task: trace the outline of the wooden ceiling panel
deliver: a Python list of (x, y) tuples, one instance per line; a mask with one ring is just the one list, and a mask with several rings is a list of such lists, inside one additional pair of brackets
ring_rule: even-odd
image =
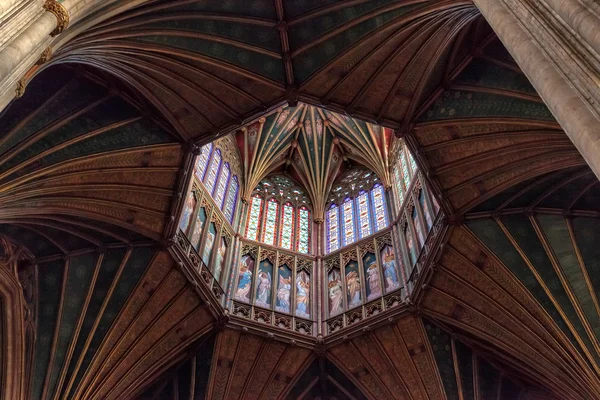
[(217, 336), (212, 363), (208, 397), (216, 399), (276, 399), (280, 398), (291, 389), (294, 383), (311, 361), (311, 350), (271, 340), (267, 338), (245, 333), (231, 329), (226, 329)]

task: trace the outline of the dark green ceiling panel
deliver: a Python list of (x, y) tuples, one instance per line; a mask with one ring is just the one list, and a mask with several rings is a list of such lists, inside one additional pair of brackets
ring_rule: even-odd
[(572, 343), (577, 343), (574, 337), (567, 325), (543, 288), (518, 252), (510, 242), (496, 222), (492, 219), (487, 218), (467, 221), (467, 225), (499, 258), (513, 273), (529, 291), (540, 304), (550, 315), (566, 335), (571, 339)]
[(459, 398), (456, 375), (455, 373), (453, 356), (452, 351), (452, 339), (450, 335), (434, 324), (427, 320), (424, 320), (424, 324), (430, 344), (432, 348), (440, 375), (443, 383), (446, 396), (448, 400), (458, 400)]
[[(74, 382), (73, 388), (70, 394), (71, 396), (81, 380), (85, 371), (90, 364), (92, 359), (99, 347), (116, 317), (125, 304), (127, 299), (132, 292), (154, 256), (156, 251), (153, 247), (134, 247), (121, 274), (118, 279), (113, 293), (108, 302), (86, 352)], [(104, 291), (110, 280), (117, 278), (113, 274), (112, 270), (115, 266), (111, 263), (100, 278), (97, 295), (99, 296)]]
[(473, 353), (471, 348), (456, 340), (455, 344), (457, 363), (463, 395), (463, 400), (475, 400), (475, 388), (473, 380), (474, 379), (473, 366)]
[(434, 104), (421, 119), (423, 121), (432, 121), (448, 119), (469, 118), (501, 117), (512, 118), (522, 118), (545, 121), (553, 121), (554, 117), (543, 103), (495, 94), (478, 92), (471, 92), (459, 90), (447, 90), (443, 94)]
[(31, 399), (41, 399), (44, 383), (50, 360), (54, 334), (60, 303), (64, 269), (64, 265), (63, 261), (55, 261), (55, 262), (40, 264), (39, 269), (38, 289), (39, 309), (36, 346), (34, 354), (34, 370), (32, 382)]
[(65, 283), (65, 287), (62, 288), (64, 299), (60, 313), (59, 329), (57, 333), (57, 339), (55, 347), (54, 362), (50, 364), (50, 377), (48, 387), (48, 394), (54, 394), (62, 369), (67, 363), (67, 354), (71, 341), (75, 338), (78, 321), (84, 309), (86, 297), (91, 286), (96, 264), (99, 256), (98, 254), (87, 254), (85, 255), (72, 257), (68, 262), (67, 270), (68, 275)]
[(461, 73), (456, 79), (457, 83), (489, 88), (498, 89), (509, 90), (528, 94), (537, 95), (537, 93), (524, 74), (498, 65), (480, 58), (475, 58)]
[(177, 32), (172, 35), (148, 35), (135, 38), (137, 42), (151, 44), (163, 47), (167, 52), (169, 48), (175, 48), (184, 50), (210, 57), (251, 71), (277, 82), (284, 83), (284, 68), (281, 60), (273, 57), (230, 44), (217, 42), (198, 38), (194, 38), (181, 36), (177, 36)]
[[(424, 6), (423, 5), (411, 5), (389, 11), (376, 17), (368, 19), (349, 28), (323, 42), (311, 47), (297, 56), (293, 60), (295, 78), (298, 82), (302, 82), (321, 67), (370, 33), (375, 31), (394, 19)], [(291, 30), (290, 35), (294, 36)]]
[(535, 231), (534, 227), (526, 216), (521, 214), (517, 215), (510, 215), (502, 217), (502, 222), (524, 252), (529, 260), (559, 306), (565, 314), (574, 328), (578, 336), (584, 339), (584, 343), (589, 350), (593, 349), (592, 344), (585, 332), (584, 328), (577, 316), (576, 310), (570, 300), (567, 292), (561, 283), (560, 279)]

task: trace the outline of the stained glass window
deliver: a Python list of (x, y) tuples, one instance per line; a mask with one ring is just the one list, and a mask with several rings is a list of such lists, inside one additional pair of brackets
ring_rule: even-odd
[(415, 230), (417, 234), (417, 236), (421, 246), (424, 244), (425, 240), (424, 233), (419, 220), (418, 213), (416, 207), (415, 207), (412, 212), (412, 219)]
[(195, 173), (197, 178), (202, 181), (206, 172), (206, 167), (213, 149), (213, 143), (209, 143), (201, 148), (201, 153), (196, 163), (195, 169)]
[(230, 171), (229, 164), (225, 163), (222, 168), (219, 178), (217, 187), (214, 196), (214, 200), (218, 207), (222, 210), (225, 195), (230, 176)]
[(432, 220), (431, 212), (430, 211), (429, 206), (425, 198), (425, 194), (423, 190), (421, 190), (419, 194), (419, 202), (424, 215), (427, 226), (427, 228), (428, 232), (431, 228), (433, 223)]
[(224, 211), (225, 216), (231, 224), (233, 221), (234, 213), (237, 200), (238, 192), (239, 188), (239, 184), (236, 175), (231, 180), (225, 204)]
[(278, 207), (279, 205), (275, 199), (271, 199), (267, 202), (266, 213), (266, 218), (265, 222), (263, 238), (263, 242), (270, 245), (275, 245), (275, 237), (276, 233), (277, 219)]
[(280, 246), (291, 251), (293, 244), (294, 220), (294, 207), (289, 203), (285, 203), (282, 208), (281, 228), (280, 235)]
[(411, 152), (407, 149), (406, 150), (406, 151), (408, 154), (409, 161), (411, 169), (414, 175), (415, 172), (416, 174), (417, 168), (417, 166), (414, 158)]
[(368, 197), (368, 192), (363, 191), (356, 199), (358, 211), (359, 231), (360, 237), (363, 238), (371, 234), (371, 222)]
[(205, 186), (208, 192), (212, 194), (214, 190), (221, 163), (221, 152), (217, 149), (214, 153), (211, 161), (209, 169), (206, 174), (205, 182)]
[(351, 198), (347, 198), (342, 205), (342, 211), (343, 233), (343, 244), (344, 246), (354, 242), (355, 241), (354, 222), (354, 203)]
[(408, 164), (404, 150), (403, 148), (400, 152), (400, 159), (402, 170), (403, 179), (405, 187), (408, 189), (409, 186), (411, 181)]
[(300, 207), (298, 211), (298, 238), (297, 251), (303, 253), (309, 253), (310, 227), (310, 211), (305, 207)]
[(371, 195), (373, 204), (375, 218), (376, 232), (388, 226), (384, 197), (385, 197), (384, 192), (383, 186), (380, 184), (376, 184), (371, 191)]
[(397, 201), (398, 211), (399, 211), (404, 201), (404, 194), (402, 186), (402, 180), (400, 172), (400, 171), (397, 164), (394, 168), (394, 179)]
[(328, 237), (327, 246), (328, 252), (332, 252), (340, 248), (339, 235), (339, 211), (337, 205), (333, 204), (330, 208), (327, 213), (327, 239)]
[(253, 240), (258, 240), (258, 236), (262, 211), (262, 207), (263, 199), (258, 196), (254, 196), (251, 201), (249, 215), (246, 232), (246, 238)]

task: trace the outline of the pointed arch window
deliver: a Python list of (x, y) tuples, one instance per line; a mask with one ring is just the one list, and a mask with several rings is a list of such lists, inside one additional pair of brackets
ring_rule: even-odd
[(231, 160), (227, 161), (217, 141), (203, 146), (194, 166), (194, 175), (197, 180), (200, 181), (215, 204), (224, 215), (230, 224), (233, 224), (234, 215), (238, 200), (239, 184), (238, 178), (234, 175), (235, 167), (230, 164)]
[(340, 248), (339, 231), (339, 210), (338, 205), (332, 204), (327, 213), (327, 248), (328, 252), (332, 252)]
[(266, 215), (263, 238), (263, 242), (270, 245), (275, 245), (276, 232), (277, 218), (279, 205), (277, 201), (272, 197), (267, 203), (266, 208)]
[(258, 214), (258, 211), (253, 209), (253, 203), (249, 207), (247, 222), (247, 239), (258, 240), (270, 246), (276, 246), (288, 250), (307, 254), (310, 250), (310, 243), (312, 225), (310, 220), (311, 214), (310, 202), (304, 190), (288, 177), (280, 175), (265, 177), (256, 187), (252, 199), (259, 197), (262, 201), (262, 214)]
[(411, 179), (411, 177), (409, 171), (408, 162), (406, 157), (405, 150), (403, 147), (400, 152), (400, 159), (402, 170), (403, 180), (405, 188), (408, 189), (410, 185)]
[(388, 226), (387, 215), (384, 198), (385, 196), (383, 186), (380, 184), (376, 184), (371, 191), (371, 195), (372, 199), (375, 218), (375, 223), (376, 231), (383, 229)]
[(203, 181), (206, 172), (206, 168), (211, 155), (213, 150), (213, 143), (211, 142), (201, 148), (201, 152), (200, 156), (196, 162), (195, 173), (197, 177), (200, 181)]
[(292, 250), (293, 244), (294, 222), (294, 208), (291, 203), (287, 202), (282, 207), (281, 223), (280, 238), (280, 247), (290, 250)]
[(250, 206), (249, 217), (245, 236), (249, 239), (254, 241), (258, 240), (258, 236), (262, 213), (262, 207), (263, 199), (257, 195), (252, 198)]
[(358, 212), (359, 232), (361, 238), (367, 237), (372, 233), (371, 222), (371, 215), (369, 205), (368, 192), (362, 190), (356, 199)]
[(215, 186), (221, 163), (222, 159), (221, 155), (221, 151), (217, 149), (213, 154), (212, 160), (211, 160), (209, 168), (206, 174), (205, 181), (205, 186), (208, 192), (212, 195), (214, 192)]
[(216, 190), (214, 195), (214, 199), (218, 207), (222, 209), (226, 191), (230, 176), (231, 172), (230, 173), (230, 168), (228, 163), (224, 163), (220, 173)]
[(347, 198), (342, 205), (342, 213), (343, 235), (342, 234), (343, 241), (343, 245), (345, 246), (352, 243), (356, 240), (354, 225), (354, 203), (351, 198)]
[(298, 233), (297, 246), (298, 252), (305, 253), (305, 254), (309, 253), (310, 229), (310, 211), (305, 207), (303, 206), (298, 209)]
[(233, 175), (228, 191), (227, 197), (225, 202), (224, 211), (225, 216), (232, 224), (237, 201), (238, 193), (239, 189), (239, 185), (237, 177)]
[(417, 167), (416, 162), (411, 152), (407, 149), (406, 148), (406, 152), (408, 153), (409, 162), (411, 169), (411, 170), (414, 175), (417, 171)]
[(402, 180), (400, 170), (397, 164), (394, 168), (394, 180), (396, 196), (396, 201), (398, 206), (398, 210), (400, 210), (400, 207), (404, 201), (404, 194), (402, 184)]

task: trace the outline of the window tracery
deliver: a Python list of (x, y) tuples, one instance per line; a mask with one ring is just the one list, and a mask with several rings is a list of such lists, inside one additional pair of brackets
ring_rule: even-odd
[(311, 214), (309, 200), (303, 189), (287, 177), (277, 175), (263, 179), (254, 190), (248, 213), (246, 232), (246, 238), (257, 241), (259, 240), (267, 245), (276, 246), (286, 249), (306, 254), (310, 252), (311, 228)]
[(332, 189), (326, 214), (326, 243), (327, 253), (330, 253), (371, 235), (389, 226), (389, 219), (387, 215), (387, 203), (383, 186), (375, 173), (364, 169), (354, 169), (347, 173), (335, 184)]
[(238, 162), (232, 154), (231, 144), (226, 140), (222, 139), (219, 141), (209, 143), (202, 147), (194, 168), (194, 175), (203, 184), (205, 189), (212, 197), (216, 205), (223, 213), (230, 224), (233, 224), (237, 204), (240, 185), (237, 175), (239, 172), (237, 167), (234, 162)]

